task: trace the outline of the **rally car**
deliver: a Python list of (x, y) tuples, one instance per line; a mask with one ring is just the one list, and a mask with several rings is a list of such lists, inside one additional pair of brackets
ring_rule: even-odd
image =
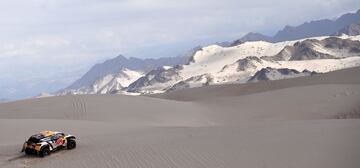
[(25, 152), (27, 154), (35, 154), (40, 156), (41, 157), (47, 156), (48, 155), (53, 151), (66, 148), (67, 149), (72, 149), (76, 148), (76, 145), (75, 136), (72, 135), (54, 131), (44, 131), (37, 134), (31, 136), (24, 144), (21, 152)]

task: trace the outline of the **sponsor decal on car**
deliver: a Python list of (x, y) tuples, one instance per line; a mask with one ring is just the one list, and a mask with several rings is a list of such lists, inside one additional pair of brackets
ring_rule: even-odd
[(61, 138), (60, 138), (56, 140), (55, 144), (58, 145), (63, 145), (64, 144), (64, 140)]

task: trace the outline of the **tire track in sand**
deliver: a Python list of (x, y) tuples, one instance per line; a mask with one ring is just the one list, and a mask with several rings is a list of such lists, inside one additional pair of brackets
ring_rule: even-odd
[(83, 97), (83, 96), (76, 95), (72, 95), (71, 97), (72, 105), (73, 110), (72, 119), (80, 120), (84, 118), (86, 116), (87, 112), (87, 106), (85, 101)]

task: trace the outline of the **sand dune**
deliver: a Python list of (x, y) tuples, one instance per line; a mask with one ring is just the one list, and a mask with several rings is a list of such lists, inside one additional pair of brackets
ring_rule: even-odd
[(176, 126), (187, 125), (191, 126), (206, 123), (203, 119), (206, 117), (200, 115), (198, 108), (201, 108), (191, 103), (170, 101), (172, 100), (155, 99), (146, 97), (134, 96), (112, 95), (88, 95), (84, 96), (80, 95), (78, 96), (64, 96), (44, 98), (34, 99), (4, 104), (0, 106), (0, 118), (6, 118), (10, 119), (14, 118), (29, 119), (51, 119), (74, 120), (103, 121), (117, 122), (118, 124), (134, 126), (139, 125), (155, 126), (160, 125), (167, 125)]
[[(6, 103), (0, 105), (0, 167), (60, 167), (127, 167), (212, 168), (246, 167), (251, 168), (267, 167), (272, 168), (313, 168), (330, 168), (335, 167), (358, 168), (360, 164), (360, 119), (334, 119), (340, 116), (351, 116), (346, 118), (355, 118), (360, 111), (360, 81), (359, 76), (360, 68), (353, 68), (310, 77), (239, 85), (213, 86), (179, 91), (153, 97), (110, 95), (93, 95), (50, 97)], [(22, 144), (31, 134), (47, 129), (65, 131), (78, 136), (78, 148), (71, 151), (59, 151), (45, 158), (26, 156), (19, 152)]]

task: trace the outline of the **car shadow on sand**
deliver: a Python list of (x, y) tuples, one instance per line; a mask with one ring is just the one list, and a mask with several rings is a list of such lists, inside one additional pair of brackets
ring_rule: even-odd
[[(59, 150), (55, 151), (52, 151), (50, 155), (45, 157), (41, 157), (35, 154), (29, 155), (28, 155), (24, 153), (20, 153), (15, 156), (12, 157), (8, 159), (7, 158), (8, 164), (12, 165), (13, 164), (17, 165), (18, 164), (22, 165), (25, 167), (41, 162), (47, 160), (46, 158), (49, 158), (56, 157), (63, 154), (67, 152), (66, 150)], [(1, 164), (0, 167), (2, 167)]]

